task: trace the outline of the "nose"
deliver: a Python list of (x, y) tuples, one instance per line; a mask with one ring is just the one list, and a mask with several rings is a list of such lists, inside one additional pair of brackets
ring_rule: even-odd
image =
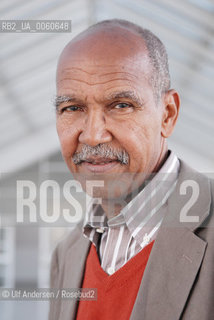
[(95, 146), (102, 143), (107, 143), (111, 141), (112, 141), (112, 137), (111, 133), (107, 130), (106, 123), (105, 115), (103, 111), (102, 110), (98, 110), (96, 111), (92, 111), (86, 115), (85, 121), (84, 122), (83, 127), (79, 136), (79, 142), (83, 144), (86, 144), (91, 146)]

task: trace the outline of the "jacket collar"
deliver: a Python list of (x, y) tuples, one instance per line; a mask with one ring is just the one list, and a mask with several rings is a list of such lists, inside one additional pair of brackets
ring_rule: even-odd
[[(83, 225), (79, 224), (72, 233), (72, 238), (71, 236), (72, 241), (69, 246), (66, 253), (65, 259), (64, 264), (61, 283), (62, 283), (62, 288), (67, 288), (71, 289), (72, 288), (76, 289), (81, 288), (84, 275), (85, 265), (86, 260), (90, 247), (91, 242), (82, 235), (82, 226)], [(78, 301), (77, 299), (62, 299), (60, 308), (59, 319), (68, 320), (75, 320), (77, 311)]]
[(202, 226), (209, 214), (211, 202), (211, 191), (209, 179), (205, 176), (199, 173), (191, 168), (182, 161), (181, 160), (180, 172), (178, 177), (178, 181), (175, 189), (171, 196), (169, 197), (168, 202), (167, 214), (165, 216), (164, 225), (170, 227), (170, 226), (179, 227), (185, 227), (192, 231), (194, 231), (201, 226)]
[[(194, 231), (203, 225), (209, 214), (211, 199), (210, 186), (207, 178), (188, 167), (185, 163), (181, 161), (180, 173), (175, 191), (169, 198), (165, 210), (167, 211), (161, 227), (159, 231), (148, 261), (131, 316), (131, 320), (136, 320), (165, 319), (170, 320), (179, 319), (184, 309), (188, 297), (204, 257), (207, 243), (196, 235)], [(189, 184), (186, 195), (182, 190)], [(187, 207), (189, 212), (182, 216), (182, 214)], [(191, 201), (193, 194), (197, 196)], [(181, 217), (187, 217), (182, 221)]]

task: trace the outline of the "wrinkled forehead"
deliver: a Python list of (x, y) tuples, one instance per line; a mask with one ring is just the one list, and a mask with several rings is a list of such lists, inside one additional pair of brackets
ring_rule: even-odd
[(74, 76), (76, 72), (80, 77), (80, 74), (84, 75), (96, 76), (100, 75), (104, 72), (125, 72), (135, 75), (140, 73), (145, 76), (151, 72), (151, 66), (146, 46), (142, 38), (134, 33), (123, 29), (124, 28), (118, 28), (111, 30), (101, 29), (88, 34), (81, 35), (70, 42), (63, 51), (59, 59), (57, 70), (57, 83), (68, 74), (71, 72)]

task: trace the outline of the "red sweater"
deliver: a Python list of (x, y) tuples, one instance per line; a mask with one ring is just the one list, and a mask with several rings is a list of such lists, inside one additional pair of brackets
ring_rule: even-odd
[(147, 263), (154, 241), (153, 241), (113, 274), (109, 275), (101, 268), (98, 256), (94, 245), (91, 245), (90, 251), (87, 258), (83, 283), (82, 288), (97, 288), (97, 301), (80, 301), (79, 304), (77, 316), (76, 320), (124, 320), (129, 319), (133, 308), (138, 291), (143, 275)]

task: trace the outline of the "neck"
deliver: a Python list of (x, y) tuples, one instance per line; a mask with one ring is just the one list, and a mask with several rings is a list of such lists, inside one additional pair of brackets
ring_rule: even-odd
[(154, 165), (154, 169), (151, 171), (154, 173), (158, 172), (163, 164), (166, 160), (168, 156), (168, 147), (165, 139), (162, 140), (162, 141), (160, 154), (155, 166)]
[(108, 219), (110, 219), (118, 215), (125, 206), (127, 203), (125, 204), (115, 202), (117, 201), (117, 199), (113, 200), (106, 199), (102, 199), (102, 207)]

